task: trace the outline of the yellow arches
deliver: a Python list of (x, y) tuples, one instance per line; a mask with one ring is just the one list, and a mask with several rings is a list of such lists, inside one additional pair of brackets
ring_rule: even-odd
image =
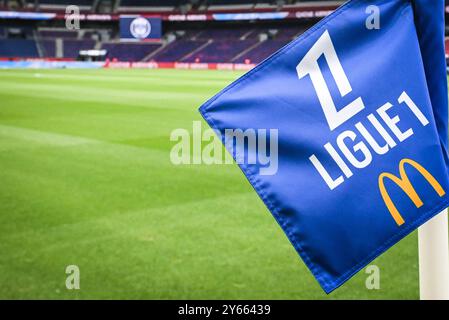
[(400, 226), (405, 222), (403, 218), (392, 201), (384, 185), (384, 178), (388, 178), (401, 188), (408, 196), (417, 208), (421, 207), (423, 203), (410, 181), (405, 170), (405, 164), (408, 164), (415, 168), (430, 184), (440, 197), (444, 195), (445, 192), (439, 183), (425, 168), (415, 161), (410, 159), (405, 158), (400, 161), (399, 166), (400, 178), (388, 172), (381, 173), (378, 179), (379, 189), (386, 205), (397, 225)]

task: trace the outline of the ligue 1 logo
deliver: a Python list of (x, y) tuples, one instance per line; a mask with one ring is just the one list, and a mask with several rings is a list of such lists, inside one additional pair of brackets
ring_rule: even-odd
[(130, 31), (133, 37), (137, 39), (145, 39), (151, 32), (151, 26), (150, 22), (146, 19), (142, 17), (138, 17), (133, 20), (130, 25)]

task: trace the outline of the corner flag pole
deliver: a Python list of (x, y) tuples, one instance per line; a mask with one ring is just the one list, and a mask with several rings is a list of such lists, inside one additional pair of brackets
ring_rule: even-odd
[(419, 254), (419, 274), (420, 300), (449, 300), (449, 247), (448, 224), (448, 214), (446, 209), (423, 225), (418, 230)]

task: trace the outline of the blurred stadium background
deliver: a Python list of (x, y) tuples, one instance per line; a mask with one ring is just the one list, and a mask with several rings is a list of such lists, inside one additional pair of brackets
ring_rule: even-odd
[[(0, 15), (2, 22), (0, 29), (0, 56), (4, 58), (38, 58), (71, 60), (76, 59), (93, 59), (79, 54), (83, 50), (105, 50), (104, 56), (94, 57), (96, 59), (126, 62), (178, 62), (256, 64), (303, 32), (343, 2), (339, 1), (319, 1), (307, 2), (286, 0), (271, 1), (217, 0), (162, 0), (158, 1), (120, 0), (77, 1), (69, 0), (1, 1), (4, 11)], [(124, 34), (120, 30), (120, 24), (126, 24), (127, 17), (136, 15), (150, 18), (153, 29), (146, 41), (132, 43), (124, 41)], [(78, 5), (80, 10), (81, 30), (67, 30), (65, 21), (67, 5)], [(162, 32), (157, 32), (154, 26), (162, 22)]]
[[(418, 298), (417, 240), (415, 232), (374, 262), (381, 269), (381, 290), (368, 290), (365, 286), (366, 275), (363, 271), (337, 291), (328, 296), (323, 293), (271, 216), (236, 166), (175, 166), (170, 163), (170, 132), (177, 128), (192, 129), (192, 120), (200, 120), (197, 109), (203, 102), (252, 67), (301, 34), (340, 5), (341, 1), (247, 0), (0, 0), (0, 298), (88, 298), (309, 299), (359, 298), (363, 299)], [(72, 264), (79, 265), (81, 272), (81, 290), (67, 290), (65, 286), (65, 267)], [(71, 4), (79, 7), (80, 29), (68, 29), (66, 9)]]

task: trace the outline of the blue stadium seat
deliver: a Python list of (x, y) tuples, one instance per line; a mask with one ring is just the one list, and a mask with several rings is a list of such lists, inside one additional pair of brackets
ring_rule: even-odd
[(0, 57), (39, 57), (35, 41), (34, 40), (14, 39), (0, 39)]

